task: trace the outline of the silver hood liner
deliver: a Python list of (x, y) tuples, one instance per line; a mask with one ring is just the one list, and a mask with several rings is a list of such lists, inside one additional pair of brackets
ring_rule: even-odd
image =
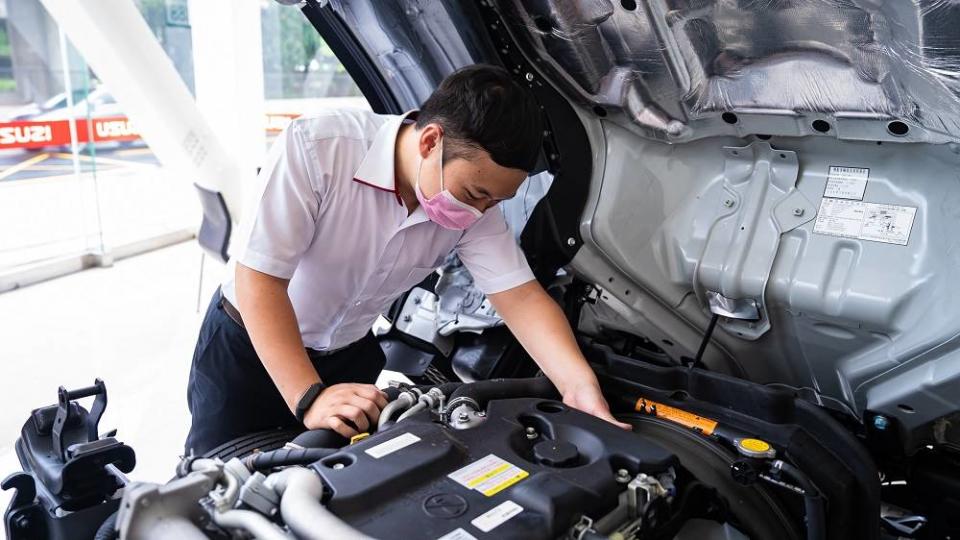
[[(876, 140), (895, 139), (936, 142), (960, 141), (960, 3), (952, 0), (507, 0), (500, 3), (518, 39), (539, 56), (554, 79), (568, 94), (645, 136), (672, 142), (720, 134), (741, 135), (755, 133), (793, 135), (824, 133), (846, 139)], [(791, 118), (793, 123), (769, 122), (771, 116)]]

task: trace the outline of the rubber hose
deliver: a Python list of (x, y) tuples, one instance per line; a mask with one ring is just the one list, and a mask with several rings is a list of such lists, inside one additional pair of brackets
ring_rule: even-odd
[(551, 381), (545, 377), (534, 377), (532, 378), (508, 379), (496, 379), (485, 381), (480, 381), (459, 386), (450, 396), (446, 403), (448, 403), (460, 397), (468, 397), (476, 401), (481, 408), (485, 408), (487, 403), (492, 400), (526, 397), (536, 397), (548, 399), (555, 399), (561, 397)]
[(116, 528), (116, 521), (118, 516), (118, 512), (114, 512), (103, 522), (97, 530), (95, 535), (94, 540), (114, 540), (119, 537), (119, 532)]
[(827, 524), (824, 500), (817, 488), (802, 471), (793, 465), (780, 460), (779, 465), (782, 471), (793, 479), (804, 490), (807, 536), (807, 540), (827, 540)]
[(316, 429), (303, 432), (292, 440), (291, 444), (304, 448), (340, 448), (348, 444), (350, 441), (332, 429)]
[(372, 540), (371, 538), (353, 528), (324, 507), (320, 502), (323, 494), (323, 483), (315, 473), (303, 468), (290, 468), (270, 477), (276, 476), (272, 483), (275, 490), (281, 497), (280, 512), (287, 526), (299, 538), (306, 540)]
[(302, 449), (281, 449), (250, 455), (243, 459), (244, 465), (252, 471), (263, 471), (284, 466), (311, 464), (337, 452), (340, 448), (304, 448)]

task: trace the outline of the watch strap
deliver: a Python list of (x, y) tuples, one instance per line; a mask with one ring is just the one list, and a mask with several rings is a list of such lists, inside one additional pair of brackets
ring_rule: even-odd
[(305, 415), (324, 389), (327, 387), (323, 382), (317, 382), (308, 387), (301, 395), (297, 402), (295, 413), (296, 418), (299, 422), (303, 423)]

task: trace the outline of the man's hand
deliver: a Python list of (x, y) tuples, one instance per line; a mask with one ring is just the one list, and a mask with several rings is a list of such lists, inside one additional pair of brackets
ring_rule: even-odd
[(305, 415), (303, 424), (309, 429), (332, 429), (347, 438), (369, 430), (371, 425), (376, 425), (382, 408), (387, 404), (386, 396), (373, 384), (342, 383), (330, 386), (322, 391)]
[(630, 429), (629, 425), (618, 422), (613, 418), (600, 390), (597, 379), (580, 350), (565, 316), (557, 304), (535, 280), (511, 289), (488, 295), (491, 303), (526, 350), (561, 392), (565, 404), (598, 417), (625, 429)]
[(633, 430), (630, 425), (617, 421), (612, 415), (598, 385), (591, 383), (585, 383), (566, 390), (563, 396), (563, 403), (569, 406), (595, 416), (626, 430)]

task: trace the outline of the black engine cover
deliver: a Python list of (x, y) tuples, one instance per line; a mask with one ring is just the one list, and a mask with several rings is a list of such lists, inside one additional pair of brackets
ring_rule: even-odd
[(524, 398), (490, 402), (485, 421), (470, 429), (458, 430), (436, 422), (424, 411), (313, 465), (332, 493), (326, 507), (359, 530), (376, 538), (444, 538), (460, 540), (483, 537), (538, 539), (554, 538), (566, 532), (583, 514), (596, 518), (613, 509), (625, 487), (615, 481), (616, 470), (625, 469), (632, 474), (660, 474), (675, 464), (674, 456), (653, 442), (554, 401)]

